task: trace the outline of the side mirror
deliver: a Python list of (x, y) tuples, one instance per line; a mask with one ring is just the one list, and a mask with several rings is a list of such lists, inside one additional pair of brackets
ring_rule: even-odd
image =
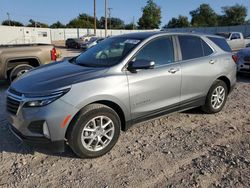
[(141, 59), (133, 61), (132, 61), (129, 63), (128, 70), (132, 71), (140, 69), (153, 69), (155, 65), (155, 63), (156, 62), (147, 60)]

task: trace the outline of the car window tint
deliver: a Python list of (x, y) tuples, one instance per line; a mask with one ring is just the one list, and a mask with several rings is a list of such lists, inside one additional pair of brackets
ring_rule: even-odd
[(168, 64), (173, 62), (174, 60), (174, 54), (173, 45), (172, 41), (170, 37), (162, 37), (164, 38), (159, 38), (149, 43), (141, 49), (139, 53), (136, 55), (135, 59), (140, 60), (145, 60), (154, 61), (156, 66), (158, 66)]
[(202, 43), (204, 56), (207, 56), (212, 54), (213, 52), (213, 51), (209, 45), (205, 42), (202, 40), (201, 39)]
[(179, 41), (182, 54), (182, 59), (185, 60), (191, 59), (198, 58), (203, 56), (203, 49), (202, 45), (201, 40), (199, 37), (191, 36), (179, 36)]
[(236, 39), (240, 39), (240, 35), (237, 33), (233, 33), (231, 38)]
[(210, 37), (208, 37), (208, 38), (223, 50), (227, 52), (231, 52), (232, 51), (230, 47), (224, 38)]

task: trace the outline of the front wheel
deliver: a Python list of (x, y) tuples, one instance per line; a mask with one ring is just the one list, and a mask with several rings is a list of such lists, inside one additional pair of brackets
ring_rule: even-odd
[(225, 104), (227, 99), (228, 94), (228, 90), (227, 86), (224, 81), (218, 80), (217, 80), (211, 87), (208, 93), (205, 104), (202, 108), (203, 111), (210, 114), (217, 113), (221, 111)]
[(81, 158), (93, 158), (101, 156), (105, 154), (113, 148), (117, 141), (119, 137), (121, 124), (120, 119), (116, 112), (112, 109), (107, 106), (100, 104), (93, 104), (86, 107), (79, 115), (78, 119), (73, 123), (69, 129), (69, 133), (67, 135), (68, 142), (73, 151)]
[(10, 73), (9, 79), (11, 83), (12, 82), (18, 78), (22, 75), (24, 74), (33, 68), (35, 68), (30, 65), (26, 64), (21, 64), (13, 68), (11, 72)]

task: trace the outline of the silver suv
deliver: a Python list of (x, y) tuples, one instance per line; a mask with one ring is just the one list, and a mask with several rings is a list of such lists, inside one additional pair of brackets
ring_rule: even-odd
[(205, 113), (216, 113), (222, 110), (228, 95), (236, 82), (236, 65), (233, 60), (231, 51), (225, 40), (218, 36), (202, 35), (191, 33), (146, 32), (123, 35), (109, 38), (78, 56), (69, 60), (48, 65), (35, 69), (24, 75), (10, 85), (7, 95), (7, 105), (8, 119), (12, 132), (26, 142), (60, 151), (64, 150), (66, 142), (78, 156), (91, 158), (100, 156), (110, 151), (117, 141), (121, 130), (126, 130), (135, 123), (176, 111), (181, 111), (201, 106)]

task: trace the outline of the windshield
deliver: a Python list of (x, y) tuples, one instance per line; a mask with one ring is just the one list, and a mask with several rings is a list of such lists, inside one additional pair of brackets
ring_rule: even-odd
[(93, 42), (97, 40), (99, 38), (93, 37), (89, 40), (89, 42)]
[(112, 66), (118, 64), (121, 60), (127, 56), (129, 52), (135, 48), (141, 41), (137, 39), (133, 39), (122, 37), (116, 37), (112, 38), (109, 38), (104, 40), (97, 45), (93, 47), (86, 51), (76, 58), (74, 60), (76, 64), (84, 66), (97, 67), (107, 67)]

